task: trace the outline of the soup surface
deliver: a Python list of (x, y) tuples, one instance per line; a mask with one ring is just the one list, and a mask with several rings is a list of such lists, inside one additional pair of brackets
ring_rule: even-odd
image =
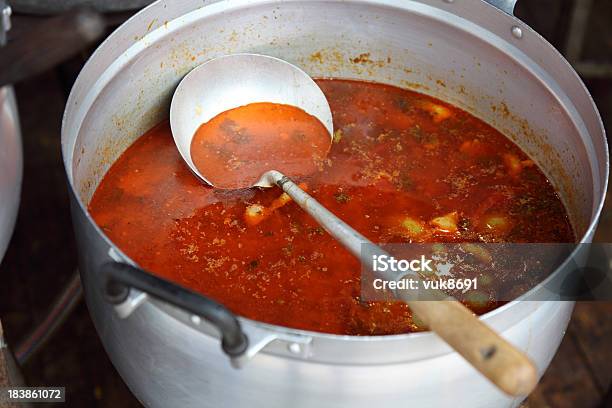
[(331, 142), (329, 133), (323, 124), (315, 117), (296, 107), (273, 103), (253, 103), (223, 112), (200, 126), (194, 136), (191, 146), (191, 157), (196, 167), (205, 178), (218, 188), (234, 189), (253, 186), (265, 172), (274, 169), (290, 177), (302, 177), (313, 173), (327, 155)]
[[(421, 329), (405, 304), (397, 302), (363, 302), (360, 298), (360, 264), (279, 189), (218, 190), (201, 184), (188, 170), (174, 145), (168, 123), (161, 123), (138, 139), (111, 167), (93, 196), (89, 210), (107, 236), (142, 267), (220, 301), (237, 314), (268, 323), (321, 332), (356, 335), (397, 334)], [(318, 201), (374, 242), (573, 242), (574, 237), (565, 209), (546, 177), (520, 149), (492, 127), (463, 111), (431, 97), (387, 85), (347, 80), (326, 79), (317, 81), (329, 100), (334, 118), (334, 140), (328, 156), (313, 174), (298, 180)], [(471, 305), (476, 312), (483, 312), (496, 306), (485, 289), (478, 288), (479, 302)]]

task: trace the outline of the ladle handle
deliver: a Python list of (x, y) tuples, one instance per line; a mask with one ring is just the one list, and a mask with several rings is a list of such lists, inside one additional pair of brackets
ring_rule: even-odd
[[(426, 325), (469, 362), (473, 366), (505, 393), (514, 396), (523, 396), (531, 392), (537, 383), (537, 369), (528, 357), (505, 340), (480, 320), (468, 309), (455, 299), (440, 291), (429, 291), (427, 299), (446, 299), (444, 300), (417, 300), (409, 298), (406, 291), (400, 291), (396, 293)], [(365, 243), (370, 251), (374, 248), (379, 254), (386, 254), (384, 250), (378, 247), (319, 203), (290, 179), (277, 171), (269, 171), (264, 175), (269, 183), (277, 185), (311, 216), (331, 235), (348, 249), (355, 257), (362, 258), (362, 247)]]
[(433, 301), (424, 300), (407, 302), (412, 311), (433, 331), (499, 388), (506, 393), (513, 396), (524, 396), (529, 394), (534, 388), (538, 380), (537, 371), (534, 365), (526, 355), (509, 343), (479, 319), (468, 309), (462, 304), (455, 300), (449, 301)]
[(303, 190), (289, 178), (277, 171), (273, 170), (265, 174), (268, 180), (269, 184), (278, 186), (286, 193), (303, 209), (312, 217), (331, 235), (337, 240), (356, 257), (360, 258), (363, 244), (369, 244), (374, 245), (369, 240), (339, 218), (320, 204), (311, 196)]

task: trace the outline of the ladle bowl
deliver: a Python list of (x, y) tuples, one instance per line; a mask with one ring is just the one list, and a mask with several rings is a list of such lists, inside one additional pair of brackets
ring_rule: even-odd
[[(234, 108), (258, 102), (267, 102), (294, 106), (317, 118), (329, 132), (330, 142), (333, 137), (333, 127), (331, 110), (325, 95), (309, 75), (294, 65), (274, 57), (255, 54), (232, 54), (211, 59), (190, 71), (182, 80), (175, 91), (170, 108), (170, 125), (175, 142), (182, 157), (194, 174), (209, 185), (214, 185), (196, 168), (191, 155), (191, 143), (196, 131), (200, 126), (221, 113)], [(262, 177), (254, 186), (270, 187), (270, 177)]]

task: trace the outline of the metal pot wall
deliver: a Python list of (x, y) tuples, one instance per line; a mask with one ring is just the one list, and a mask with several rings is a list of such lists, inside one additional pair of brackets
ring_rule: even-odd
[[(0, 263), (4, 255), (9, 243), (16, 221), (20, 198), (23, 167), (23, 158), (20, 127), (14, 91), (12, 86), (1, 86), (0, 91)], [(10, 17), (11, 11), (4, 1), (0, 0), (0, 48), (6, 44), (6, 33), (10, 28)]]
[[(607, 147), (601, 121), (587, 90), (570, 66), (547, 42), (517, 19), (482, 1), (403, 0), (291, 1), (240, 0), (209, 2), (203, 8), (200, 0), (177, 1), (159, 1), (143, 10), (112, 34), (87, 63), (73, 88), (65, 112), (62, 135), (64, 163), (72, 191), (72, 210), (79, 249), (79, 261), (86, 297), (96, 328), (112, 361), (134, 394), (147, 406), (354, 407), (446, 406), (516, 406), (521, 401), (502, 394), (432, 333), (371, 337), (338, 336), (294, 330), (238, 318), (249, 342), (247, 351), (231, 362), (221, 349), (217, 330), (206, 320), (133, 289), (125, 301), (113, 307), (103, 297), (102, 265), (112, 261), (134, 264), (96, 227), (85, 207), (110, 164), (139, 136), (168, 115), (169, 99), (180, 78), (195, 66), (212, 57), (233, 52), (256, 52), (277, 56), (301, 66), (312, 75), (372, 80), (413, 88), (456, 104), (489, 122), (518, 143), (542, 167), (561, 194), (581, 242), (590, 242), (600, 212), (607, 183), (608, 165)], [(570, 302), (514, 301), (482, 317), (486, 322), (530, 356), (542, 374), (559, 345), (574, 305)], [(549, 277), (550, 281), (562, 281), (573, 271), (564, 266)], [(513, 2), (504, 1), (507, 13)]]
[(23, 167), (21, 136), (16, 102), (13, 88), (10, 86), (0, 87), (0, 262), (8, 246), (16, 221), (20, 198)]

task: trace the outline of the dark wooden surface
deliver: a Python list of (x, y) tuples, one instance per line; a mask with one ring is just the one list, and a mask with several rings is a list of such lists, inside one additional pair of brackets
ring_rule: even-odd
[[(66, 83), (70, 83), (82, 62), (82, 58), (76, 58), (61, 68), (44, 73), (17, 85), (26, 159), (22, 200), (17, 227), (9, 250), (0, 267), (0, 314), (9, 344), (16, 344), (45, 313), (54, 296), (68, 280), (77, 263), (68, 206), (68, 200), (60, 151), (60, 122), (66, 95)], [(62, 385), (67, 387), (67, 407), (99, 407), (118, 408), (139, 406), (110, 363), (96, 334), (83, 302), (45, 347), (22, 368), (27, 381), (30, 385)], [(558, 352), (538, 387), (524, 404), (529, 407), (602, 407), (612, 379), (612, 303), (578, 303), (567, 333)], [(523, 1), (518, 14), (559, 46), (564, 41), (564, 32), (557, 27), (568, 19), (562, 8), (554, 8), (558, 0), (543, 0), (536, 2)], [(599, 107), (608, 129), (612, 129), (612, 80), (592, 80), (587, 83)], [(598, 234), (599, 241), (612, 242), (612, 204), (606, 207)], [(602, 12), (596, 17), (609, 23), (609, 13)]]

